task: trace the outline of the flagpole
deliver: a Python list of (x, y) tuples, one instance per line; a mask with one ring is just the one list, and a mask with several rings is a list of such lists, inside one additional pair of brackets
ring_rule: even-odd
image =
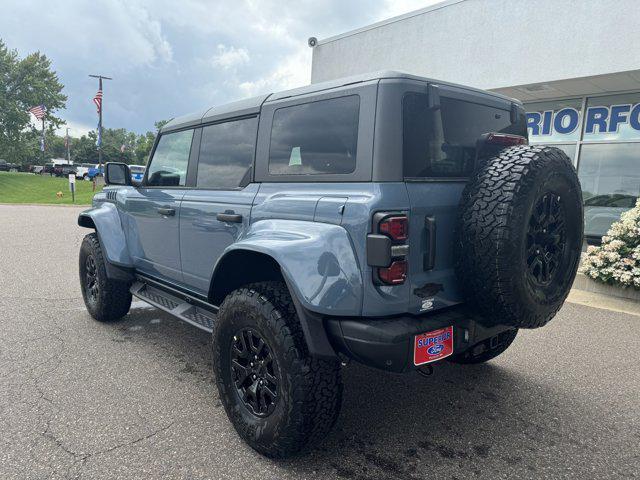
[[(104, 93), (103, 95), (98, 112), (99, 113), (98, 132), (99, 145), (98, 146), (99, 168), (102, 168), (102, 157), (103, 159), (102, 152), (102, 113), (104, 101)], [(88, 75), (91, 77), (99, 79), (99, 91), (102, 92), (102, 79), (108, 80), (112, 80), (112, 78), (100, 75)]]
[(43, 114), (42, 121), (42, 128), (41, 149), (41, 153), (42, 165), (46, 164), (45, 163), (45, 117)]
[(66, 131), (66, 148), (67, 158), (67, 162), (70, 163), (70, 148), (69, 133), (69, 129), (67, 126)]

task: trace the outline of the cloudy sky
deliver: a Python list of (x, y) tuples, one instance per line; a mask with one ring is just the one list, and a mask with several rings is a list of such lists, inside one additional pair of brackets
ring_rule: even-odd
[(59, 0), (0, 0), (0, 38), (21, 55), (39, 50), (51, 59), (69, 97), (66, 111), (61, 113), (75, 137), (96, 126), (96, 111), (91, 101), (97, 89), (97, 80), (87, 77), (90, 73), (111, 76), (115, 80), (105, 83), (104, 126), (123, 127), (140, 133), (153, 129), (154, 122), (236, 99), (307, 84), (310, 80), (311, 50), (307, 45), (307, 37), (324, 38), (435, 3), (439, 0), (238, 0)]

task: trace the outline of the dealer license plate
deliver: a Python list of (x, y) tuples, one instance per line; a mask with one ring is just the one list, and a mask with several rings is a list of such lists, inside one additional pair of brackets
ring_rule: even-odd
[(420, 365), (429, 363), (440, 360), (449, 356), (453, 353), (453, 326), (448, 327), (417, 335), (414, 338), (414, 365)]

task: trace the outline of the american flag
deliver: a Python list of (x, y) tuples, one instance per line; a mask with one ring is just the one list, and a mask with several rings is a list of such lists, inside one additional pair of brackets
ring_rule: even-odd
[(94, 98), (93, 97), (93, 102), (94, 102), (97, 108), (97, 113), (99, 114), (101, 110), (102, 98), (103, 94), (101, 89), (99, 89), (96, 94)]
[(46, 109), (44, 105), (39, 105), (33, 107), (29, 109), (29, 112), (33, 114), (38, 120), (40, 120), (45, 117)]

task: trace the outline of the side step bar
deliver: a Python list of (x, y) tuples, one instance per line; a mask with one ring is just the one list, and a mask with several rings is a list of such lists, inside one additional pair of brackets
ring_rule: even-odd
[(216, 317), (215, 311), (218, 309), (211, 305), (206, 305), (202, 301), (188, 296), (172, 289), (171, 292), (166, 289), (151, 285), (143, 280), (134, 282), (130, 290), (133, 295), (154, 306), (169, 313), (169, 314), (208, 332), (212, 332), (213, 327)]

